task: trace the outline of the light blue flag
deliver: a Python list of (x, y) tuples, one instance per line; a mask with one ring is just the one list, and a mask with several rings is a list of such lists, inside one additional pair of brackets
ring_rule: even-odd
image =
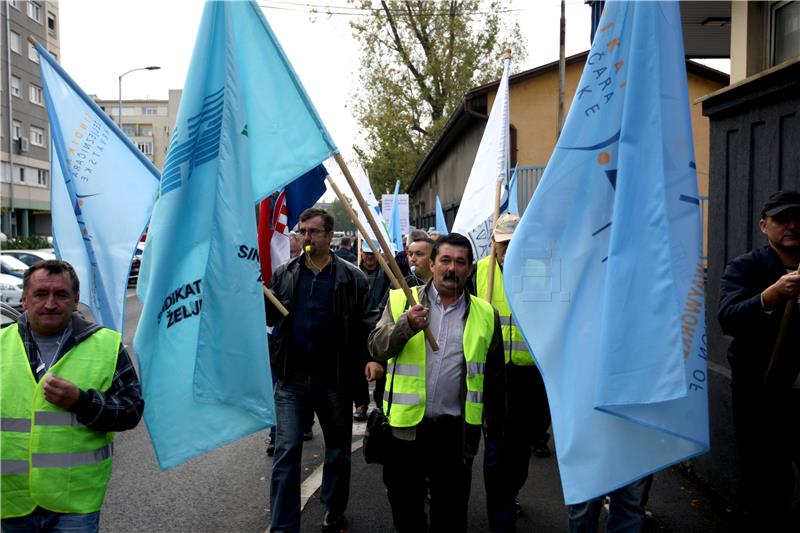
[(518, 203), (518, 165), (513, 170), (511, 177), (510, 177), (508, 186), (509, 190), (507, 197), (507, 212), (513, 215), (519, 216), (520, 214)]
[(318, 165), (336, 149), (257, 5), (251, 2), (207, 2), (204, 11), (162, 177), (160, 195), (153, 213), (137, 289), (144, 305), (135, 340), (146, 403), (144, 415), (161, 469), (167, 469), (219, 446), (274, 424), (275, 420), (257, 242), (255, 208), (257, 202)]
[(443, 211), (441, 203), (438, 195), (437, 194), (435, 202), (436, 213), (435, 218), (436, 225), (435, 226), (436, 231), (442, 235), (446, 235), (450, 232), (447, 228), (446, 220)]
[(149, 219), (158, 186), (159, 172), (108, 117), (80, 88), (42, 46), (37, 44), (51, 134), (51, 217), (57, 256), (73, 265), (80, 280), (80, 299), (91, 311), (96, 321), (103, 326), (123, 332), (125, 300), (131, 262)]
[(403, 239), (400, 218), (400, 214), (398, 198), (400, 186), (400, 181), (397, 180), (394, 192), (391, 216), (389, 228), (389, 234), (395, 247), (398, 252), (404, 250)]
[(604, 494), (637, 479), (709, 450), (701, 224), (678, 2), (607, 2), (561, 137), (537, 189), (510, 244), (505, 261), (504, 281), (511, 307), (543, 375), (549, 397), (565, 502), (576, 503)]

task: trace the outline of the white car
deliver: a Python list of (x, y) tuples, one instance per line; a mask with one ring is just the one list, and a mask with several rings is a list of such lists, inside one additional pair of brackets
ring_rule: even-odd
[(28, 268), (28, 265), (16, 258), (5, 254), (5, 250), (0, 256), (0, 273), (15, 276), (21, 279)]
[(53, 249), (41, 249), (39, 250), (3, 250), (2, 255), (13, 257), (30, 266), (41, 260), (52, 260), (57, 259)]
[(6, 274), (0, 274), (0, 301), (7, 304), (16, 309), (21, 309), (21, 302), (23, 282), (22, 278)]

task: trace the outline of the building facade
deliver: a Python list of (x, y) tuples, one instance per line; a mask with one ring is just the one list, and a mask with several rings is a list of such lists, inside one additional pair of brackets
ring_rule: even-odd
[(8, 236), (51, 235), (50, 201), (50, 136), (38, 55), (28, 37), (33, 37), (47, 49), (56, 59), (60, 59), (58, 3), (54, 1), (8, 0), (0, 4), (0, 19), (3, 40), (0, 82), (1, 87), (0, 96), (0, 230)]
[(95, 101), (123, 131), (131, 140), (154, 164), (160, 170), (163, 166), (169, 145), (172, 129), (174, 125), (182, 92), (181, 90), (171, 89), (167, 100), (151, 100), (147, 99), (125, 100), (121, 101), (121, 110), (119, 100), (102, 100), (95, 97)]

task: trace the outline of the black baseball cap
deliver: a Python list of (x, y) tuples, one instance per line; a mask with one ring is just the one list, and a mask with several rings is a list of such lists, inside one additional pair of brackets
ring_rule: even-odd
[(772, 194), (762, 207), (761, 216), (762, 220), (768, 217), (772, 217), (788, 209), (796, 208), (800, 209), (800, 192), (792, 191), (779, 191)]

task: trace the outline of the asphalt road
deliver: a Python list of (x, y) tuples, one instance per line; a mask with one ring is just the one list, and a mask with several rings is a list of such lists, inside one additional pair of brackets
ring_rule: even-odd
[[(136, 429), (118, 434), (116, 440), (114, 471), (101, 515), (101, 532), (226, 532), (263, 533), (268, 527), (269, 474), (272, 460), (265, 453), (265, 432), (261, 432), (199, 457), (166, 472), (161, 472), (156, 462), (145, 424), (141, 423)], [(672, 468), (656, 475), (648, 508), (651, 514), (645, 532), (738, 531), (739, 516), (734, 510), (727, 509), (681, 468)], [(354, 449), (350, 504), (348, 510), (348, 533), (380, 533), (393, 531), (380, 466), (365, 464), (359, 449), (363, 423), (354, 425)], [(529, 479), (520, 496), (524, 512), (517, 525), (520, 532), (558, 532), (566, 530), (566, 516), (555, 457), (546, 459), (531, 458)], [(304, 510), (302, 516), (302, 531), (319, 531), (323, 510), (319, 502), (318, 482), (321, 477), (322, 441), (318, 426), (314, 426), (315, 438), (305, 444), (303, 459), (303, 480)], [(474, 465), (469, 517), (470, 531), (482, 532), (487, 530), (482, 482), (482, 462), (479, 454)], [(142, 305), (129, 289), (124, 339), (134, 357), (132, 342)]]

